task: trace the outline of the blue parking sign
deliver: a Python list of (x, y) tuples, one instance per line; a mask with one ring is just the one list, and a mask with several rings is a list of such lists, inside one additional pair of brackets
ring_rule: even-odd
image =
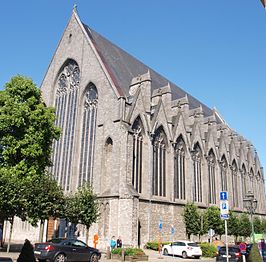
[(221, 191), (220, 194), (220, 200), (228, 200), (228, 192), (226, 191)]

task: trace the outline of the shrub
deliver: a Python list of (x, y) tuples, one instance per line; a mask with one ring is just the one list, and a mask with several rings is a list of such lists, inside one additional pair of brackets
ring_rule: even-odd
[(257, 244), (253, 244), (249, 255), (247, 259), (247, 262), (261, 262), (263, 261), (259, 251), (258, 246)]
[(217, 251), (218, 251), (216, 246), (209, 243), (202, 243), (198, 245), (201, 247), (202, 251), (202, 256), (207, 257), (212, 257), (212, 258), (216, 256)]
[[(158, 241), (154, 241), (150, 242), (147, 242), (145, 246), (147, 249), (158, 250), (158, 245), (159, 245)], [(166, 245), (172, 242), (162, 242), (161, 245)]]
[(131, 256), (138, 255), (145, 255), (144, 251), (142, 249), (136, 248), (126, 248), (125, 251), (125, 255)]
[(113, 248), (111, 251), (112, 254), (116, 254), (121, 255), (122, 253), (122, 248)]
[[(141, 255), (145, 255), (144, 251), (142, 249), (136, 248), (126, 248), (124, 249), (125, 251), (125, 255), (130, 256)], [(112, 249), (111, 253), (113, 254), (117, 254), (121, 256), (122, 254), (122, 248), (116, 248)]]

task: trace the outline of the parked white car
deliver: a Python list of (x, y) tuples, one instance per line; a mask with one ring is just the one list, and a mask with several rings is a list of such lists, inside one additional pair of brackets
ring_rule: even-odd
[(164, 255), (174, 255), (184, 257), (182, 258), (193, 257), (199, 259), (202, 255), (202, 251), (200, 247), (199, 247), (197, 243), (189, 241), (175, 241), (170, 244), (166, 245), (163, 246), (162, 250)]

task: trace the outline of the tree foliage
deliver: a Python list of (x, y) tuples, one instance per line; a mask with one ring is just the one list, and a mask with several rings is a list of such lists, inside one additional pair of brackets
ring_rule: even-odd
[(263, 234), (266, 234), (266, 220), (264, 217), (261, 221), (261, 229)]
[(199, 235), (201, 228), (201, 218), (199, 213), (198, 208), (194, 203), (187, 203), (184, 208), (183, 213), (183, 218), (185, 225), (186, 229), (186, 233), (189, 239), (190, 239), (191, 235)]
[(26, 219), (26, 207), (27, 199), (24, 197), (27, 190), (26, 184), (14, 174), (7, 172), (3, 172), (0, 168), (0, 221), (8, 220), (12, 223), (15, 216), (17, 216), (24, 220)]
[(224, 222), (221, 220), (220, 215), (220, 209), (216, 206), (212, 206), (208, 208), (206, 212), (206, 218), (208, 222), (208, 228), (214, 230), (216, 234), (220, 236), (224, 234)]
[(237, 241), (237, 237), (240, 235), (239, 228), (239, 219), (234, 212), (230, 211), (229, 213), (228, 228), (228, 235), (233, 235), (235, 237), (235, 241)]
[(253, 223), (254, 227), (254, 232), (257, 234), (263, 233), (262, 229), (262, 225), (261, 221), (259, 217), (254, 217)]
[(88, 231), (91, 225), (96, 222), (98, 218), (100, 215), (99, 208), (99, 204), (97, 199), (97, 195), (93, 193), (92, 187), (88, 184), (84, 184), (83, 186), (79, 187), (75, 194), (71, 196), (71, 195), (66, 198), (65, 213), (66, 218), (71, 222), (75, 224), (82, 224), (86, 226), (86, 243), (88, 243)]
[[(5, 86), (4, 90), (0, 91), (0, 200), (0, 219), (9, 220), (11, 223), (10, 237), (11, 237), (14, 216), (17, 216), (23, 220), (27, 219), (36, 224), (36, 219), (42, 217), (41, 212), (45, 213), (45, 210), (33, 211), (43, 207), (44, 203), (40, 204), (39, 198), (42, 194), (43, 200), (47, 199), (44, 192), (40, 192), (41, 190), (45, 191), (47, 189), (42, 184), (46, 170), (51, 164), (52, 143), (54, 139), (59, 139), (60, 131), (55, 125), (55, 116), (54, 109), (46, 106), (41, 97), (41, 92), (31, 80), (25, 77), (17, 76), (11, 79)], [(10, 245), (10, 239), (9, 240), (8, 250)]]
[(79, 224), (78, 223), (85, 225), (88, 230), (92, 223), (95, 223), (100, 214), (99, 211), (99, 204), (97, 199), (97, 195), (93, 193), (93, 191), (90, 185), (86, 184), (80, 187), (79, 187), (75, 194), (66, 198), (66, 206), (65, 210), (66, 218), (67, 218), (73, 223)]
[(54, 125), (55, 119), (54, 109), (45, 105), (41, 96), (41, 92), (30, 79), (20, 76), (15, 76), (6, 85), (4, 90), (0, 92), (0, 168), (6, 170), (10, 171), (14, 174), (23, 175), (42, 174), (51, 163), (50, 159), (53, 139), (59, 138), (60, 130)]
[(248, 237), (250, 236), (252, 232), (251, 223), (247, 214), (246, 213), (242, 213), (239, 218), (239, 235), (244, 237)]
[(31, 183), (28, 185), (27, 198), (28, 200), (26, 206), (27, 213), (27, 217), (29, 221), (32, 225), (37, 225), (38, 220), (43, 221), (49, 217), (58, 218), (63, 212), (63, 208), (65, 199), (64, 196), (63, 191), (54, 179), (49, 174), (45, 174), (41, 176), (35, 176), (31, 179)]
[(253, 244), (249, 255), (247, 259), (247, 262), (262, 262), (263, 260), (261, 255), (260, 254), (258, 247), (259, 246), (255, 243), (256, 244)]

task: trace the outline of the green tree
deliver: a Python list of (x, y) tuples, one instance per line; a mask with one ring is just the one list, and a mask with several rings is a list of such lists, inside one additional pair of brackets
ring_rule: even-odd
[(27, 187), (24, 182), (12, 173), (4, 172), (0, 168), (0, 215), (1, 221), (7, 220), (11, 223), (7, 251), (9, 252), (13, 227), (14, 217), (16, 216), (24, 220), (26, 219), (26, 204), (27, 200), (25, 197), (25, 192), (27, 191)]
[(198, 208), (194, 203), (187, 203), (185, 206), (182, 214), (186, 229), (186, 233), (189, 239), (190, 239), (191, 235), (199, 235), (201, 230), (201, 220)]
[(86, 235), (86, 243), (88, 243), (88, 234), (90, 226), (97, 221), (98, 217), (100, 216), (99, 209), (99, 204), (97, 199), (97, 195), (93, 193), (92, 187), (88, 184), (84, 184), (83, 186), (79, 187), (75, 194), (66, 198), (66, 205), (65, 212), (66, 218), (70, 220), (73, 223), (77, 224), (79, 223), (85, 225), (87, 230)]
[(45, 174), (41, 176), (35, 176), (29, 181), (27, 195), (28, 202), (26, 203), (27, 219), (33, 226), (36, 226), (38, 221), (42, 222), (41, 223), (40, 230), (40, 237), (39, 242), (43, 234), (43, 225), (45, 220), (51, 217), (56, 218), (60, 217), (63, 213), (63, 209), (65, 201), (64, 194), (62, 188), (58, 185), (56, 180), (48, 174)]
[(253, 223), (254, 227), (254, 232), (257, 234), (263, 233), (262, 229), (262, 225), (261, 221), (259, 217), (254, 217)]
[(202, 211), (199, 213), (200, 217), (200, 224), (199, 239), (199, 243), (201, 240), (201, 236), (202, 236), (208, 233), (208, 222), (206, 214), (206, 212)]
[(235, 242), (237, 242), (237, 238), (239, 235), (240, 234), (239, 229), (239, 220), (235, 213), (231, 211), (229, 211), (228, 228), (228, 235), (233, 235), (235, 238)]
[(261, 221), (261, 229), (263, 234), (266, 234), (266, 219), (263, 218)]
[(239, 235), (244, 237), (245, 238), (250, 236), (252, 232), (251, 223), (247, 214), (246, 213), (242, 213), (239, 218)]
[(206, 218), (208, 222), (208, 229), (212, 229), (214, 230), (216, 234), (220, 236), (224, 234), (224, 222), (220, 217), (220, 209), (216, 206), (212, 206), (208, 208), (206, 212)]
[(12, 232), (14, 216), (18, 216), (24, 221), (27, 217), (28, 199), (27, 186), (33, 182), (33, 177), (44, 175), (47, 167), (51, 165), (51, 160), (52, 144), (53, 140), (59, 138), (60, 132), (58, 128), (54, 125), (55, 119), (54, 109), (46, 106), (41, 97), (41, 92), (31, 80), (25, 77), (17, 76), (11, 79), (5, 86), (4, 90), (0, 91), (0, 180), (0, 190), (4, 198), (1, 198), (0, 211), (1, 216), (11, 222), (11, 228), (8, 249), (9, 250)]
[(17, 76), (11, 79), (6, 85), (4, 90), (0, 92), (0, 168), (6, 168), (14, 174), (22, 175), (43, 174), (46, 168), (51, 165), (51, 158), (52, 144), (53, 140), (59, 138), (60, 133), (59, 129), (55, 126), (55, 116), (54, 109), (45, 105), (41, 96), (41, 92), (31, 80), (25, 77)]
[(263, 260), (261, 255), (260, 254), (257, 243), (253, 244), (249, 255), (247, 259), (247, 262), (262, 262)]

